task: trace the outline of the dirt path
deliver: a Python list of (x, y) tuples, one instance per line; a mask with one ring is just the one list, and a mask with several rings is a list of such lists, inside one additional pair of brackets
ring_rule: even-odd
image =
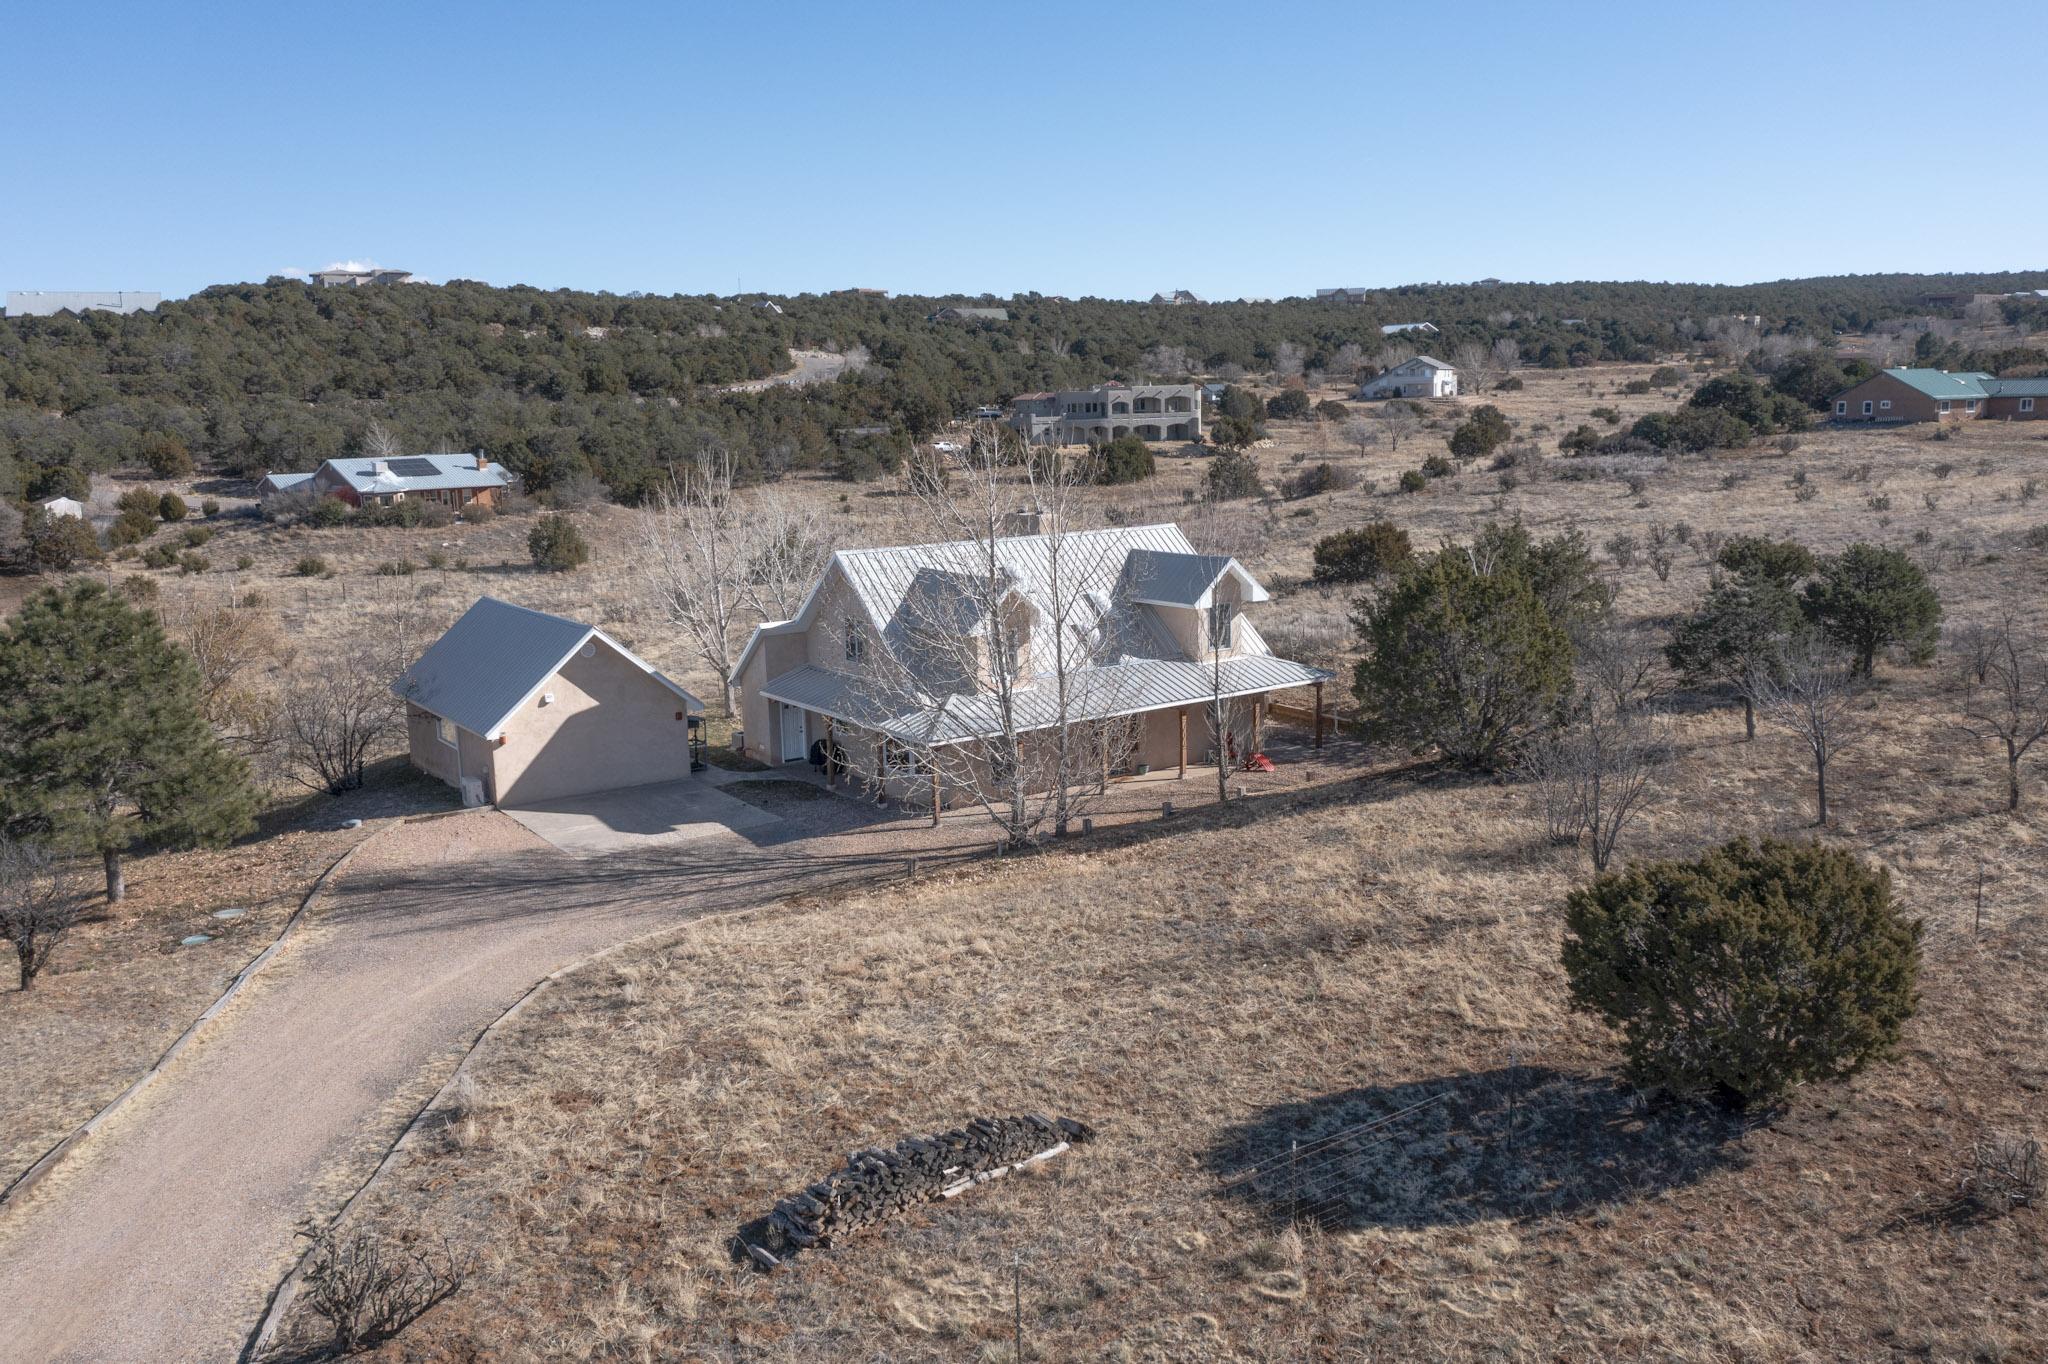
[(358, 854), (321, 917), (180, 1060), (162, 1082), (0, 1221), (0, 1284), (6, 1284), (10, 1325), (0, 1336), (0, 1361), (232, 1360), (299, 1247), (292, 1232), (307, 1216), (327, 1216), (365, 1176), (469, 1041), (543, 974), (638, 933), (902, 863), (901, 840), (863, 835), (798, 839), (763, 848), (734, 835), (655, 855), (578, 861), (561, 856), (503, 815), (486, 812), (393, 827)]
[(840, 377), (853, 363), (853, 357), (841, 353), (811, 350), (791, 350), (792, 368), (774, 375), (722, 386), (720, 392), (756, 392), (779, 386), (797, 387), (830, 382)]

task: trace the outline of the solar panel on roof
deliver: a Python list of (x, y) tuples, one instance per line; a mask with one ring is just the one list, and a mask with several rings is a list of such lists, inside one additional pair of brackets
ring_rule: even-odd
[(392, 473), (404, 478), (421, 478), (437, 476), (441, 471), (432, 460), (421, 457), (403, 457), (390, 460), (388, 466)]

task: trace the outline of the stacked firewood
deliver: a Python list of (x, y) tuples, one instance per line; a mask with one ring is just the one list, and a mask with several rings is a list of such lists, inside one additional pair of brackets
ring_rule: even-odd
[(800, 1250), (830, 1244), (834, 1238), (887, 1219), (923, 1203), (950, 1198), (976, 1184), (1059, 1153), (1094, 1136), (1093, 1129), (1078, 1121), (1029, 1114), (1011, 1117), (976, 1117), (964, 1126), (927, 1137), (906, 1139), (890, 1149), (872, 1148), (852, 1153), (844, 1165), (802, 1191), (778, 1200), (771, 1212), (742, 1226), (732, 1246), (734, 1257), (769, 1270)]

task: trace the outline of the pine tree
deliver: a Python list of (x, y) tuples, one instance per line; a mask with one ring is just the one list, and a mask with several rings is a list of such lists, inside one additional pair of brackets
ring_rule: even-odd
[(1870, 677), (1878, 652), (1894, 644), (1902, 645), (1916, 662), (1933, 656), (1943, 608), (1921, 568), (1901, 551), (1858, 542), (1822, 563), (1817, 578), (1805, 586), (1802, 606), (1809, 618), (1832, 640), (1853, 654), (1858, 676)]
[(1692, 615), (1679, 623), (1666, 650), (1667, 661), (1691, 683), (1716, 682), (1735, 686), (1741, 691), (1747, 739), (1756, 738), (1755, 698), (1746, 683), (1760, 671), (1774, 677), (1782, 672), (1785, 644), (1804, 627), (1797, 600), (1781, 580), (1765, 572), (1742, 572), (1726, 577), (1716, 575), (1706, 597)]
[(175, 847), (217, 844), (250, 829), (256, 800), (243, 759), (224, 750), (201, 713), (199, 673), (190, 657), (166, 640), (156, 621), (93, 581), (38, 592), (0, 634), (0, 819), (10, 832), (44, 833), (61, 846), (102, 855), (109, 902), (124, 896), (121, 857), (138, 842)]

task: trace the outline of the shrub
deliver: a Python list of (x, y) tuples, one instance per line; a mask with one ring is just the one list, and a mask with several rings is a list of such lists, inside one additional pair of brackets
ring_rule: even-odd
[(1266, 413), (1270, 418), (1295, 420), (1310, 417), (1314, 412), (1314, 405), (1304, 389), (1286, 388), (1266, 403)]
[(426, 556), (426, 567), (437, 571), (447, 569), (449, 565), (449, 556), (442, 550), (432, 550)]
[(1610, 425), (1618, 425), (1622, 419), (1619, 411), (1609, 406), (1599, 406), (1588, 410), (1590, 415)]
[(1236, 500), (1258, 496), (1262, 489), (1257, 460), (1249, 454), (1237, 449), (1226, 449), (1212, 459), (1205, 477), (1205, 494), (1212, 501)]
[(341, 1234), (330, 1229), (307, 1234), (312, 1241), (303, 1277), (303, 1296), (308, 1309), (328, 1323), (333, 1333), (333, 1347), (341, 1356), (365, 1352), (391, 1339), (462, 1287), (474, 1262), (454, 1255), (444, 1244), (439, 1255), (387, 1246), (363, 1232)]
[(410, 576), (416, 571), (414, 565), (408, 560), (402, 560), (381, 562), (374, 571), (377, 576)]
[(1672, 412), (1647, 414), (1632, 425), (1629, 435), (1655, 448), (1695, 453), (1718, 448), (1738, 448), (1748, 445), (1755, 433), (1753, 428), (1731, 413), (1718, 408), (1682, 407)]
[(138, 487), (130, 489), (119, 496), (116, 506), (120, 514), (156, 519), (162, 497), (158, 493), (147, 488)]
[(1574, 455), (1592, 454), (1598, 448), (1602, 440), (1600, 433), (1591, 425), (1581, 424), (1560, 438), (1558, 444), (1559, 451)]
[(1356, 474), (1323, 461), (1303, 469), (1283, 482), (1283, 495), (1291, 499), (1299, 499), (1357, 486)]
[(586, 563), (590, 556), (589, 546), (576, 526), (567, 516), (557, 513), (546, 513), (536, 521), (528, 537), (529, 552), (535, 566), (550, 571), (570, 571)]
[(179, 556), (177, 560), (181, 573), (189, 575), (202, 574), (210, 569), (210, 558), (195, 551), (187, 551)]
[(1154, 457), (1149, 445), (1138, 437), (1127, 435), (1116, 438), (1102, 448), (1096, 468), (1096, 482), (1113, 485), (1135, 483), (1154, 476), (1156, 467)]
[(1563, 958), (1574, 1008), (1599, 1015), (1621, 1032), (1628, 1073), (1636, 1083), (1681, 1094), (1711, 1095), (1746, 1106), (1776, 1101), (1800, 1084), (1850, 1075), (1890, 1053), (1915, 1006), (1921, 927), (1898, 914), (1887, 872), (1865, 866), (1851, 852), (1818, 844), (1738, 839), (1693, 861), (1653, 861), (1603, 875), (1566, 898)]
[(1651, 383), (1646, 379), (1639, 379), (1626, 382), (1621, 390), (1626, 394), (1634, 396), (1648, 394), (1652, 389)]
[(1488, 403), (1475, 409), (1470, 417), (1453, 432), (1449, 444), (1450, 452), (1462, 461), (1484, 457), (1511, 438), (1511, 428), (1497, 407)]
[(325, 560), (318, 556), (307, 555), (298, 559), (293, 568), (293, 575), (303, 577), (317, 577), (327, 575), (329, 567)]
[[(1452, 546), (1408, 565), (1391, 588), (1362, 604), (1356, 621), (1365, 649), (1354, 675), (1354, 690), (1374, 731), (1421, 751), (1433, 747), (1455, 764), (1494, 769), (1512, 761), (1520, 745), (1550, 716), (1570, 685), (1573, 651), (1568, 635), (1544, 607), (1526, 557), (1471, 552)], [(1521, 531), (1492, 528), (1482, 534), (1504, 543)]]
[(210, 498), (202, 500), (201, 507), (201, 514), (209, 518), (217, 516), (221, 509), (217, 500)]
[(1426, 458), (1420, 467), (1423, 474), (1431, 479), (1447, 477), (1456, 471), (1450, 461), (1442, 455), (1432, 454)]
[(172, 545), (160, 543), (152, 546), (142, 553), (141, 560), (145, 567), (153, 569), (166, 569), (176, 564), (178, 551)]
[(494, 519), (496, 513), (489, 504), (477, 502), (469, 504), (463, 508), (460, 514), (463, 521), (468, 524), (477, 525), (485, 524)]
[(255, 563), (254, 557), (248, 554), (242, 554), (237, 556), (235, 563), (238, 570), (246, 571), (253, 567)]
[(1640, 549), (1640, 543), (1632, 533), (1622, 530), (1610, 538), (1604, 546), (1609, 556), (1619, 569), (1626, 570), (1634, 566)]
[(82, 519), (68, 516), (51, 516), (39, 508), (30, 508), (22, 522), (22, 550), (27, 566), (36, 571), (66, 572), (78, 563), (100, 560), (102, 550), (90, 525)]
[(1420, 493), (1427, 488), (1429, 479), (1420, 469), (1410, 469), (1402, 472), (1398, 480), (1399, 491), (1406, 494)]
[(1857, 675), (1870, 676), (1878, 652), (1897, 644), (1905, 648), (1911, 660), (1922, 663), (1934, 654), (1942, 612), (1940, 601), (1921, 569), (1903, 551), (1859, 543), (1822, 562), (1817, 578), (1806, 585), (1801, 605), (1807, 617), (1830, 639), (1854, 655)]
[(1766, 536), (1732, 536), (1723, 543), (1716, 557), (1716, 564), (1736, 574), (1757, 574), (1787, 586), (1811, 574), (1816, 566), (1812, 552), (1795, 540), (1773, 540)]
[(1352, 411), (1343, 403), (1336, 400), (1325, 399), (1315, 404), (1314, 410), (1316, 415), (1328, 421), (1342, 422), (1350, 419)]
[(158, 478), (176, 478), (188, 476), (194, 472), (194, 462), (184, 441), (174, 434), (150, 433), (143, 436), (137, 445), (137, 458)]
[(188, 506), (177, 493), (166, 491), (161, 496), (158, 503), (157, 512), (161, 520), (168, 523), (182, 521), (188, 514)]
[(1518, 376), (1512, 375), (1501, 380), (1493, 386), (1496, 392), (1518, 392), (1523, 390), (1525, 386), (1524, 380)]
[(323, 528), (337, 527), (349, 521), (354, 514), (353, 509), (339, 498), (323, 496), (316, 499), (305, 514), (308, 524)]
[(212, 538), (214, 533), (211, 528), (203, 526), (191, 526), (184, 529), (182, 538), (187, 547), (196, 549), (204, 545)]
[(1406, 566), (1413, 558), (1412, 542), (1407, 532), (1390, 522), (1381, 520), (1325, 537), (1314, 546), (1313, 582), (1324, 584), (1368, 582)]

